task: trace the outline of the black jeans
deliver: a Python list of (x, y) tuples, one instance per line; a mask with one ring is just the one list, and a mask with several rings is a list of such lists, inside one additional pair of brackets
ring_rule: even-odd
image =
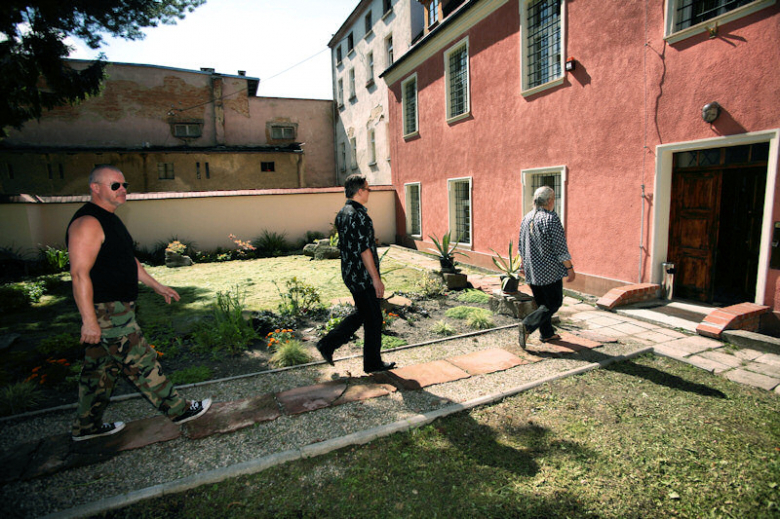
[(381, 346), (382, 315), (380, 301), (376, 296), (375, 288), (371, 286), (366, 290), (352, 293), (356, 308), (354, 312), (342, 320), (338, 325), (319, 341), (320, 349), (331, 353), (344, 344), (348, 342), (353, 335), (362, 325), (364, 329), (363, 364), (365, 370), (371, 370), (379, 367), (382, 363), (380, 352)]
[(552, 317), (562, 305), (563, 299), (562, 284), (562, 280), (546, 285), (529, 285), (538, 306), (537, 310), (526, 316), (523, 322), (527, 332), (529, 334), (539, 328), (540, 334), (543, 339), (549, 338), (556, 333), (552, 325)]

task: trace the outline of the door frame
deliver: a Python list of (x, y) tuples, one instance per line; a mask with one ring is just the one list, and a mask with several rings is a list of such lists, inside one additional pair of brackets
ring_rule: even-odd
[(771, 239), (773, 226), (773, 203), (778, 173), (778, 156), (780, 141), (780, 128), (723, 137), (657, 145), (654, 190), (655, 211), (653, 217), (653, 230), (651, 246), (651, 283), (661, 284), (663, 277), (662, 263), (667, 261), (670, 218), (673, 162), (674, 153), (701, 149), (726, 147), (764, 142), (769, 142), (769, 152), (761, 234), (755, 303), (764, 305), (769, 264)]

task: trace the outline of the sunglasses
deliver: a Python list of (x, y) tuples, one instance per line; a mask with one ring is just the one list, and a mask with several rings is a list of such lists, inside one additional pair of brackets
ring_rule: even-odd
[(117, 191), (120, 187), (120, 186), (125, 188), (127, 191), (129, 184), (128, 182), (119, 183), (121, 182), (114, 182), (110, 184), (108, 184), (110, 187), (112, 191)]

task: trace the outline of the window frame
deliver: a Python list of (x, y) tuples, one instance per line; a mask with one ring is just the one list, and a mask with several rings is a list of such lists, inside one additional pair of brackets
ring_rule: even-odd
[[(423, 235), (422, 230), (422, 208), (421, 183), (419, 182), (410, 182), (404, 184), (405, 205), (406, 229), (406, 234), (413, 238), (421, 240)], [(413, 233), (413, 225), (411, 197), (411, 188), (417, 187), (417, 219), (419, 228), (417, 233)]]
[(341, 43), (338, 43), (336, 47), (336, 65), (338, 66), (342, 65), (343, 61), (343, 57), (342, 52)]
[[(175, 171), (173, 162), (158, 162), (157, 165), (158, 176), (158, 180), (175, 180)], [(163, 174), (166, 176), (161, 176), (160, 166), (161, 168), (162, 165), (163, 170)], [(168, 175), (170, 171), (170, 177)]]
[(346, 144), (346, 143), (342, 142), (340, 144), (340, 152), (341, 160), (340, 169), (342, 172), (346, 172), (347, 168)]
[(529, 30), (527, 19), (528, 17), (528, 5), (539, 0), (521, 0), (520, 4), (520, 36), (521, 48), (520, 57), (521, 95), (526, 96), (531, 96), (548, 89), (556, 87), (563, 84), (566, 75), (565, 66), (567, 42), (566, 37), (566, 26), (567, 2), (564, 0), (555, 0), (560, 2), (560, 8), (559, 31), (560, 35), (559, 42), (559, 62), (560, 70), (559, 75), (541, 84), (533, 86), (529, 86), (528, 57), (528, 42), (527, 34)]
[[(181, 140), (196, 139), (201, 137), (203, 124), (202, 122), (194, 121), (189, 122), (183, 121), (179, 121), (175, 122), (171, 122), (171, 132), (174, 137)], [(181, 128), (185, 128), (185, 134), (181, 135), (176, 132)]]
[(261, 161), (261, 172), (275, 172), (275, 161)]
[(374, 85), (374, 55), (373, 51), (366, 53), (366, 62), (367, 78), (366, 87), (370, 87), (370, 86)]
[(357, 150), (356, 139), (357, 138), (353, 137), (349, 139), (350, 143), (350, 166), (352, 170), (358, 169), (357, 156)]
[[(297, 123), (287, 123), (269, 122), (267, 123), (269, 143), (284, 142), (293, 142), (297, 137)], [(282, 136), (278, 137), (274, 136), (274, 130), (282, 130)], [(291, 131), (292, 135), (291, 137), (285, 137), (284, 134), (285, 129)]]
[(387, 63), (385, 68), (389, 68), (394, 63), (393, 44), (393, 36), (391, 32), (385, 39), (385, 56)]
[(337, 104), (339, 108), (345, 107), (344, 106), (343, 83), (343, 78), (339, 78), (337, 82)]
[[(402, 134), (404, 138), (413, 137), (419, 135), (419, 113), (417, 79), (417, 73), (416, 72), (401, 82), (402, 94)], [(413, 129), (409, 128), (409, 122), (407, 115), (407, 110), (409, 99), (407, 96), (407, 87), (410, 82), (414, 82), (414, 116)]]
[(457, 241), (458, 245), (464, 247), (471, 248), (473, 243), (473, 181), (471, 177), (448, 178), (448, 187), (447, 191), (448, 195), (448, 231), (453, 243), (459, 238), (457, 235), (457, 220), (456, 193), (455, 184), (468, 182), (468, 197), (469, 219), (468, 226), (469, 238), (469, 242)]
[(365, 31), (365, 38), (368, 38), (373, 32), (373, 22), (372, 11), (369, 9), (364, 17)]
[(376, 165), (376, 133), (374, 128), (368, 129), (368, 142), (369, 162), (369, 166), (373, 166)]
[(672, 44), (706, 32), (712, 28), (742, 18), (776, 4), (776, 0), (756, 0), (751, 3), (734, 9), (678, 31), (675, 31), (677, 7), (682, 0), (665, 0), (665, 34), (664, 38), (668, 43)]
[[(468, 36), (451, 46), (448, 50), (444, 52), (445, 102), (445, 114), (447, 123), (452, 123), (461, 120), (470, 116), (471, 107), (470, 102), (470, 67), (469, 40)], [(457, 114), (453, 114), (453, 107), (451, 101), (451, 82), (450, 57), (454, 54), (462, 51), (465, 51), (466, 59), (464, 103), (464, 108), (463, 112)]]
[(355, 51), (354, 46), (354, 33), (350, 32), (347, 37), (347, 56), (351, 56)]
[(439, 8), (440, 0), (432, 0), (428, 5), (426, 10), (427, 20), (427, 27), (430, 29), (434, 27), (438, 24), (440, 16), (439, 13)]
[(526, 169), (521, 170), (522, 196), (521, 219), (534, 208), (533, 201), (533, 178), (538, 176), (549, 175), (558, 175), (560, 178), (560, 187), (555, 191), (556, 197), (556, 205), (555, 209), (565, 229), (566, 215), (566, 197), (567, 167), (564, 165)]
[(349, 69), (348, 74), (350, 94), (349, 100), (351, 101), (356, 99), (356, 76), (354, 67)]

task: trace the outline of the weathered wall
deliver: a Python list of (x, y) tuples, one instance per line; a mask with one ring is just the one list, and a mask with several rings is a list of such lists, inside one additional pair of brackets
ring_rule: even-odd
[[(329, 233), (336, 214), (345, 202), (343, 188), (328, 189), (276, 190), (251, 193), (232, 193), (228, 196), (197, 197), (190, 194), (162, 194), (151, 200), (148, 195), (129, 195), (127, 203), (116, 210), (136, 241), (142, 246), (149, 247), (174, 236), (194, 241), (201, 250), (212, 250), (218, 247), (234, 248), (235, 244), (228, 237), (231, 233), (243, 240), (251, 240), (260, 236), (264, 230), (285, 234), (288, 240), (293, 241), (303, 237), (308, 230)], [(65, 231), (72, 215), (89, 198), (85, 196), (75, 201), (56, 203), (0, 203), (0, 246), (23, 250), (32, 255), (41, 246), (63, 246)], [(374, 223), (377, 237), (381, 243), (393, 243), (395, 236), (395, 192), (390, 188), (373, 189), (367, 208)]]

